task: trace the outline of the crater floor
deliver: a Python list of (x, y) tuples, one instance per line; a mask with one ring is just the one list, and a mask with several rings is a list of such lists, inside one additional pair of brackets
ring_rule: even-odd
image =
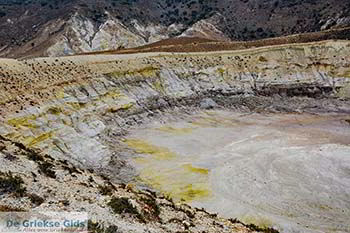
[(228, 218), (238, 218), (247, 223), (254, 223), (261, 226), (272, 226), (284, 232), (350, 232), (350, 119), (348, 115), (332, 114), (323, 115), (309, 114), (249, 114), (217, 110), (195, 113), (188, 117), (167, 122), (154, 122), (131, 132), (125, 142), (128, 146), (136, 151), (137, 155), (130, 158), (130, 163), (138, 170), (140, 183), (151, 186), (155, 189), (166, 193), (175, 199), (185, 201), (196, 207), (202, 207)]

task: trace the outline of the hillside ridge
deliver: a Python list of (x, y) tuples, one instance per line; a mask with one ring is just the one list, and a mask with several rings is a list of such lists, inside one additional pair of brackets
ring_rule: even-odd
[(150, 1), (140, 0), (127, 1), (123, 0), (102, 0), (97, 3), (92, 0), (43, 0), (39, 1), (33, 0), (2, 0), (0, 4), (0, 27), (4, 30), (0, 30), (0, 56), (4, 57), (47, 56), (59, 56), (87, 52), (127, 48), (140, 46), (170, 38), (186, 36), (218, 40), (247, 41), (310, 32), (317, 32), (330, 29), (344, 28), (350, 25), (350, 3), (338, 0), (317, 1), (311, 0), (306, 1), (294, 0), (280, 1), (254, 0), (222, 0), (218, 1), (198, 0), (183, 0), (179, 1), (163, 0)]

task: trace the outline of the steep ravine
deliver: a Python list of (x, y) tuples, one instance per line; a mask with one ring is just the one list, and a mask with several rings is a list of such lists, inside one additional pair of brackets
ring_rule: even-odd
[[(349, 114), (350, 80), (350, 43), (346, 41), (324, 41), (316, 43), (285, 45), (238, 51), (231, 51), (207, 53), (175, 54), (168, 53), (152, 54), (77, 56), (54, 58), (40, 58), (20, 61), (9, 59), (0, 59), (0, 115), (0, 132), (4, 146), (0, 146), (1, 160), (0, 171), (4, 172), (11, 171), (15, 174), (25, 177), (25, 184), (34, 179), (30, 173), (32, 165), (25, 156), (17, 160), (6, 159), (7, 154), (21, 155), (23, 150), (34, 150), (50, 157), (53, 167), (38, 159), (38, 171), (47, 172), (47, 167), (56, 173), (56, 178), (39, 177), (39, 183), (50, 181), (44, 186), (28, 185), (26, 189), (43, 196), (46, 189), (55, 190), (45, 195), (46, 199), (37, 208), (79, 210), (83, 209), (93, 212), (93, 216), (98, 220), (105, 219), (109, 224), (116, 221), (107, 204), (112, 195), (129, 195), (119, 189), (108, 191), (108, 195), (96, 195), (99, 186), (106, 182), (98, 174), (103, 174), (113, 183), (133, 181), (135, 170), (127, 161), (133, 150), (124, 140), (129, 131), (156, 118), (163, 121), (173, 117), (187, 115), (208, 108), (224, 108), (244, 112), (307, 112), (312, 113), (329, 112)], [(159, 222), (144, 225), (136, 224), (128, 230), (140, 232), (151, 225), (151, 232), (174, 232), (188, 229), (194, 232), (230, 232), (231, 228), (237, 225), (237, 230), (247, 230), (243, 225), (222, 222), (217, 225), (201, 216), (192, 218), (179, 217), (181, 222), (167, 220), (168, 227), (161, 227)], [(9, 193), (1, 194), (7, 196), (1, 199), (0, 204), (29, 209), (34, 207), (25, 203), (27, 197), (11, 199)], [(73, 190), (80, 189), (81, 179), (88, 179), (89, 174), (99, 180), (96, 185), (90, 183), (91, 179), (84, 181), (89, 198)], [(127, 232), (129, 225), (118, 215), (118, 223)], [(142, 208), (146, 201), (132, 195), (131, 199), (137, 199), (137, 208)], [(77, 174), (69, 169), (62, 169), (63, 165), (76, 167), (82, 172)], [(64, 205), (60, 200), (70, 200), (70, 206)], [(146, 218), (154, 220), (154, 212)], [(161, 216), (161, 222), (166, 220)]]

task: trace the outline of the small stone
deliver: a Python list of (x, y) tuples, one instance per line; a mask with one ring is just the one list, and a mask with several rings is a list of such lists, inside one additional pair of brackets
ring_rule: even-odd
[(213, 99), (209, 98), (207, 98), (203, 99), (200, 103), (200, 107), (206, 109), (212, 109), (216, 107), (218, 107), (218, 105)]
[(191, 224), (189, 222), (185, 221), (182, 222), (182, 223), (184, 226), (185, 230), (188, 230), (190, 228)]

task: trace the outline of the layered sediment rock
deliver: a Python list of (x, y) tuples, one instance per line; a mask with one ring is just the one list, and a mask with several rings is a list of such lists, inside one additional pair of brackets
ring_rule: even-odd
[[(158, 41), (167, 38), (179, 28), (181, 28), (181, 25), (172, 25), (172, 27), (167, 27), (159, 25), (141, 25), (136, 19), (132, 20), (132, 27), (130, 28), (125, 25), (119, 20), (109, 15), (105, 22), (98, 26), (89, 18), (75, 13), (65, 24), (64, 30), (56, 37), (54, 42), (47, 48), (44, 54), (50, 56), (60, 56), (77, 53), (108, 50), (114, 49), (135, 47)], [(57, 22), (52, 23), (57, 25)]]
[[(110, 56), (84, 56), (64, 57), (56, 59), (48, 58), (41, 58), (23, 61), (13, 60), (1, 60), (1, 115), (3, 124), (0, 128), (0, 133), (9, 138), (22, 142), (31, 147), (38, 147), (57, 158), (64, 158), (86, 165), (97, 167), (107, 167), (113, 155), (113, 149), (102, 139), (109, 135), (121, 135), (131, 125), (140, 123), (143, 119), (161, 109), (185, 106), (190, 107), (200, 106), (202, 99), (212, 97), (223, 106), (245, 106), (249, 108), (255, 108), (259, 106), (274, 107), (297, 110), (308, 106), (308, 104), (296, 106), (302, 99), (294, 100), (294, 105), (290, 104), (288, 97), (331, 97), (336, 102), (336, 97), (345, 98), (349, 96), (349, 42), (343, 41), (335, 42), (325, 42), (254, 49), (244, 51), (189, 54), (154, 54)], [(341, 110), (343, 101), (335, 105)]]
[[(34, 149), (50, 156), (55, 161), (64, 161), (82, 169), (89, 168), (109, 176), (113, 181), (128, 180), (133, 174), (133, 170), (125, 165), (123, 157), (126, 147), (120, 139), (130, 128), (167, 111), (184, 111), (206, 105), (228, 107), (251, 111), (313, 111), (317, 110), (349, 112), (349, 103), (346, 99), (350, 96), (350, 43), (346, 41), (325, 41), (315, 43), (286, 45), (260, 48), (241, 51), (232, 51), (205, 53), (177, 54), (166, 53), (152, 54), (77, 56), (54, 58), (40, 58), (21, 61), (9, 59), (0, 59), (1, 90), (0, 97), (0, 134), (5, 142), (9, 140), (10, 144), (19, 143), (25, 148)], [(30, 171), (29, 167), (21, 172), (19, 167), (8, 162), (0, 167), (2, 171), (12, 171), (23, 175)], [(60, 193), (58, 198), (69, 198), (72, 193)], [(107, 208), (102, 202), (98, 202), (99, 208)], [(76, 194), (73, 202), (82, 197)]]

